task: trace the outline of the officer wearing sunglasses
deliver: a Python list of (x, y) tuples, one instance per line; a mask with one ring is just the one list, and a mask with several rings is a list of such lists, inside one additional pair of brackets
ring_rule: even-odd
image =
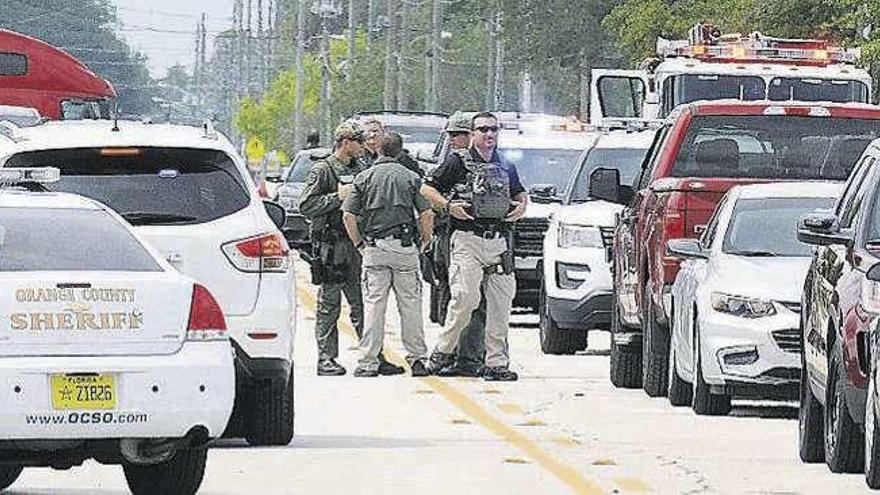
[(468, 326), (473, 312), (479, 307), (482, 287), (486, 302), (485, 363), (483, 378), (489, 381), (515, 381), (519, 376), (509, 369), (508, 343), (509, 321), (516, 289), (511, 256), (510, 234), (513, 223), (523, 216), (528, 198), (514, 166), (501, 162), (496, 150), (499, 127), (497, 118), (489, 112), (475, 114), (472, 120), (472, 143), (469, 149), (451, 153), (425, 182), (421, 190), (435, 208), (447, 211), (450, 216), (453, 233), (451, 238), (450, 279), (451, 299), (446, 324), (440, 334), (429, 364), (432, 373), (454, 364), (454, 353), (462, 330)]

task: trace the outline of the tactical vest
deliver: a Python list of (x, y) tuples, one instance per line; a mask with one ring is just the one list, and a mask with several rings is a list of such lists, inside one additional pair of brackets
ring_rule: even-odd
[(459, 155), (467, 171), (467, 183), (455, 189), (459, 197), (471, 203), (472, 207), (471, 215), (476, 219), (492, 219), (497, 220), (504, 219), (510, 210), (510, 180), (506, 169), (500, 163), (487, 163), (474, 160), (467, 150), (456, 150), (455, 153)]

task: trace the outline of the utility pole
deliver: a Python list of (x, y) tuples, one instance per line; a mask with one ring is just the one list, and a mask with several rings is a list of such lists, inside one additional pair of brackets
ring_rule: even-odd
[(391, 110), (395, 108), (395, 95), (396, 85), (395, 77), (397, 72), (394, 64), (396, 60), (395, 48), (396, 44), (396, 24), (395, 20), (396, 4), (396, 0), (387, 0), (387, 13), (389, 21), (389, 25), (386, 31), (386, 38), (385, 77), (383, 105), (383, 110)]
[(486, 83), (484, 107), (489, 110), (496, 110), (493, 105), (494, 101), (494, 80), (496, 72), (495, 67), (496, 60), (495, 37), (495, 15), (494, 11), (489, 16), (487, 22), (488, 38)]
[(305, 11), (304, 4), (306, 0), (296, 0), (297, 7), (296, 14), (296, 40), (295, 63), (296, 82), (295, 93), (294, 126), (294, 148), (298, 149), (303, 144), (303, 113), (304, 79), (303, 61), (305, 42), (304, 43), (305, 29)]
[[(196, 30), (196, 38), (194, 60), (192, 72), (192, 84), (190, 94), (197, 97), (200, 93), (200, 89), (201, 85), (200, 76), (201, 48), (201, 23), (197, 23)], [(198, 104), (197, 100), (186, 102), (190, 105), (195, 106)], [(184, 99), (192, 99), (188, 98), (184, 97)]]
[(426, 111), (437, 112), (439, 105), (440, 69), (442, 61), (442, 53), (441, 40), (443, 25), (443, 0), (433, 0), (432, 11), (432, 30), (431, 35), (430, 62), (431, 78), (428, 90), (426, 90), (428, 97), (426, 107)]
[(203, 12), (201, 16), (200, 37), (199, 77), (199, 84), (197, 96), (199, 108), (200, 111), (204, 110), (205, 102), (205, 86), (207, 82), (207, 63), (206, 65), (207, 37), (206, 20), (207, 14)]
[(267, 82), (267, 90), (273, 79), (273, 69), (276, 62), (274, 59), (274, 45), (276, 37), (275, 31), (276, 27), (274, 21), (274, 4), (273, 0), (268, 0), (266, 24), (267, 24), (265, 45), (266, 49), (265, 61), (265, 73), (264, 77)]
[(245, 63), (245, 90), (247, 95), (250, 95), (252, 91), (252, 66), (253, 62), (252, 43), (252, 21), (253, 9), (252, 0), (247, 0), (247, 22), (245, 42)]
[(342, 12), (338, 5), (338, 0), (319, 0), (314, 6), (318, 9), (312, 11), (320, 16), (321, 24), (321, 41), (320, 45), (321, 63), (322, 68), (321, 73), (321, 83), (320, 114), (322, 131), (325, 136), (330, 136), (332, 132), (331, 119), (331, 108), (330, 104), (331, 92), (329, 44), (329, 35), (327, 23), (330, 18), (334, 18)]
[(401, 3), (399, 12), (397, 12), (399, 20), (399, 26), (398, 35), (396, 38), (396, 62), (398, 74), (397, 77), (397, 109), (402, 110), (406, 110), (408, 106), (407, 83), (407, 66), (405, 54), (409, 43), (409, 5), (405, 2)]
[(354, 69), (355, 55), (356, 32), (355, 11), (355, 0), (349, 0), (348, 5), (348, 52), (347, 69), (345, 75), (346, 81), (350, 81), (352, 73)]
[(375, 8), (376, 8), (375, 3), (376, 0), (368, 0), (367, 21), (367, 38), (366, 36), (367, 49), (370, 50), (372, 45), (373, 32), (375, 25), (375, 19), (376, 15)]
[(492, 109), (500, 110), (504, 99), (503, 87), (504, 71), (504, 50), (503, 41), (501, 35), (503, 17), (503, 13), (499, 10), (495, 15), (494, 34), (495, 53), (494, 62), (493, 91), (493, 102)]
[(256, 38), (257, 64), (257, 80), (258, 92), (262, 93), (266, 91), (265, 68), (266, 61), (265, 56), (265, 39), (263, 27), (263, 0), (257, 0), (257, 34)]

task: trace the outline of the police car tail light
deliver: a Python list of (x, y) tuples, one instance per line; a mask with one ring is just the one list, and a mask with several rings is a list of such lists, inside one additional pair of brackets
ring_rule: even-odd
[(203, 286), (195, 284), (193, 291), (190, 314), (186, 339), (192, 341), (210, 341), (227, 339), (227, 329), (224, 315), (219, 305), (209, 291)]
[(60, 181), (60, 169), (53, 167), (42, 167), (40, 168), (0, 168), (0, 184), (44, 183), (51, 183)]
[(247, 272), (283, 272), (287, 270), (289, 262), (288, 255), (289, 251), (286, 241), (280, 234), (272, 233), (226, 244), (222, 248), (224, 253), (232, 264), (239, 270)]

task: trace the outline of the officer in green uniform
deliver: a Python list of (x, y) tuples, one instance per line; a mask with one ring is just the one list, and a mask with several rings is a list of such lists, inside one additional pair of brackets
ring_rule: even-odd
[[(345, 234), (342, 219), (342, 203), (352, 190), (354, 177), (361, 169), (357, 158), (362, 154), (364, 137), (360, 128), (356, 123), (346, 122), (337, 127), (334, 133), (335, 144), (333, 153), (311, 167), (299, 205), (300, 212), (311, 222), (312, 254), (311, 258), (313, 282), (319, 286), (315, 330), (319, 354), (317, 368), (318, 375), (344, 375), (347, 370), (335, 361), (338, 356), (338, 333), (337, 322), (341, 308), (341, 295), (344, 293), (351, 309), (350, 318), (359, 338), (363, 333), (363, 306), (360, 280), (361, 276), (361, 258)], [(383, 359), (382, 374), (399, 374), (404, 372), (403, 368), (388, 363)]]
[[(413, 376), (424, 376), (428, 374), (425, 361), (427, 350), (425, 343), (422, 313), (421, 282), (419, 275), (419, 252), (430, 243), (433, 230), (433, 213), (428, 202), (420, 193), (421, 178), (395, 160), (402, 150), (402, 137), (395, 133), (386, 133), (381, 139), (379, 157), (372, 167), (356, 177), (353, 191), (343, 203), (343, 220), (350, 239), (363, 255), (364, 275), (363, 279), (365, 328), (360, 344), (361, 357), (354, 375), (360, 377), (374, 377), (378, 375), (379, 357), (385, 333), (385, 317), (389, 293), (393, 287), (400, 317), (402, 339)], [(357, 218), (363, 218), (360, 227)]]
[(381, 140), (384, 134), (384, 127), (382, 123), (376, 119), (371, 118), (366, 120), (361, 124), (364, 135), (364, 148), (363, 153), (360, 159), (363, 169), (367, 169), (371, 167), (379, 157)]
[(517, 374), (509, 369), (508, 341), (509, 322), (516, 285), (513, 273), (509, 226), (524, 215), (528, 197), (514, 166), (502, 163), (496, 152), (499, 125), (496, 116), (484, 111), (475, 115), (472, 121), (472, 147), (466, 152), (451, 153), (424, 183), (422, 191), (435, 207), (445, 209), (452, 218), (450, 277), (451, 297), (448, 320), (440, 334), (430, 364), (431, 371), (438, 371), (452, 364), (461, 332), (469, 324), (473, 312), (478, 307), (482, 288), (486, 303), (485, 356), (484, 379), (492, 381), (513, 381), (518, 379)]

